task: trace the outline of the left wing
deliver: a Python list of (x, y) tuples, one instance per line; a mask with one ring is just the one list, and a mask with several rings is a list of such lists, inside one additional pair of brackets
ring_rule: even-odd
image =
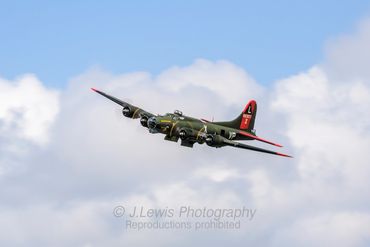
[(276, 152), (260, 148), (252, 146), (237, 142), (229, 140), (225, 138), (224, 137), (223, 142), (225, 145), (239, 148), (251, 150), (259, 152), (267, 153), (281, 156), (293, 158), (292, 156)]
[(123, 107), (123, 111), (122, 111), (125, 116), (128, 117), (135, 119), (140, 117), (145, 116), (148, 118), (155, 116), (155, 115), (140, 108), (130, 104), (117, 98), (107, 94), (94, 88), (90, 88), (94, 91), (98, 93)]

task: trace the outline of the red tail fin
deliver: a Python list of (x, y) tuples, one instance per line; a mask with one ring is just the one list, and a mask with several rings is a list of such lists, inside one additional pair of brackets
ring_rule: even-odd
[(254, 128), (255, 116), (256, 118), (257, 105), (255, 100), (252, 100), (248, 102), (248, 103), (245, 107), (242, 113), (241, 118), (240, 124), (239, 128), (242, 130), (251, 130)]
[(215, 122), (215, 125), (216, 124), (236, 129), (238, 129), (249, 132), (253, 132), (254, 126), (257, 110), (257, 105), (255, 100), (250, 100), (240, 115), (233, 120), (232, 121), (220, 122)]

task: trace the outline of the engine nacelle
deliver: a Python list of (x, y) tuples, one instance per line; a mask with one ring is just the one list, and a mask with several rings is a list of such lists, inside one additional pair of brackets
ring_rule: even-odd
[(148, 117), (147, 116), (143, 116), (140, 118), (140, 122), (142, 126), (148, 128)]
[(183, 128), (179, 130), (178, 135), (182, 141), (183, 140), (189, 139), (194, 137), (194, 131), (191, 129), (187, 128)]
[(224, 146), (223, 139), (224, 141), (224, 137), (223, 137), (219, 135), (212, 135), (210, 134), (206, 136), (206, 140), (205, 141), (208, 146), (216, 147), (220, 147)]
[(125, 117), (131, 117), (132, 113), (132, 109), (131, 111), (130, 107), (126, 106), (124, 108), (123, 106), (122, 113)]
[(199, 132), (189, 128), (183, 128), (179, 129), (176, 135), (182, 140), (188, 140), (199, 143), (199, 144), (203, 144), (205, 141), (206, 137), (205, 133), (199, 133)]

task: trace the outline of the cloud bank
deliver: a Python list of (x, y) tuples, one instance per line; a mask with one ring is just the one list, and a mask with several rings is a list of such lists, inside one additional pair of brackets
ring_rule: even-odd
[[(119, 246), (124, 245), (147, 246), (222, 246), (230, 243), (234, 246), (368, 246), (370, 242), (369, 182), (370, 112), (370, 77), (362, 62), (370, 59), (368, 37), (370, 26), (366, 20), (352, 36), (333, 40), (325, 62), (267, 86), (260, 85), (243, 69), (227, 61), (212, 61), (201, 59), (186, 67), (172, 67), (155, 76), (145, 72), (138, 72), (115, 75), (101, 69), (92, 69), (72, 79), (65, 90), (57, 91), (47, 88), (34, 75), (25, 75), (13, 81), (0, 79), (0, 138), (1, 169), (0, 242), (5, 246)], [(194, 149), (181, 148), (178, 144), (163, 141), (163, 136), (151, 135), (136, 122), (122, 117), (118, 106), (88, 90), (92, 86), (132, 102), (154, 113), (170, 112), (177, 107), (189, 115), (218, 120), (230, 119), (239, 113), (250, 98), (255, 98), (259, 105), (256, 126), (258, 135), (274, 140), (279, 140), (295, 158), (288, 159), (229, 148), (215, 149), (197, 145)], [(256, 217), (236, 232), (224, 231), (147, 231), (139, 232), (123, 230), (122, 222), (111, 215), (115, 205), (143, 205), (154, 207), (190, 205), (214, 207), (231, 207), (247, 205), (258, 210)], [(360, 51), (361, 59), (357, 60)]]

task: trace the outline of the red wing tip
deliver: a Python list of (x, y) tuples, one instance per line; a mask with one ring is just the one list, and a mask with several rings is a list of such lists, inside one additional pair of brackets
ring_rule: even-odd
[(90, 89), (96, 92), (99, 91), (97, 89), (93, 88)]
[(285, 157), (293, 158), (293, 156), (288, 155), (280, 153), (275, 153), (278, 155)]

